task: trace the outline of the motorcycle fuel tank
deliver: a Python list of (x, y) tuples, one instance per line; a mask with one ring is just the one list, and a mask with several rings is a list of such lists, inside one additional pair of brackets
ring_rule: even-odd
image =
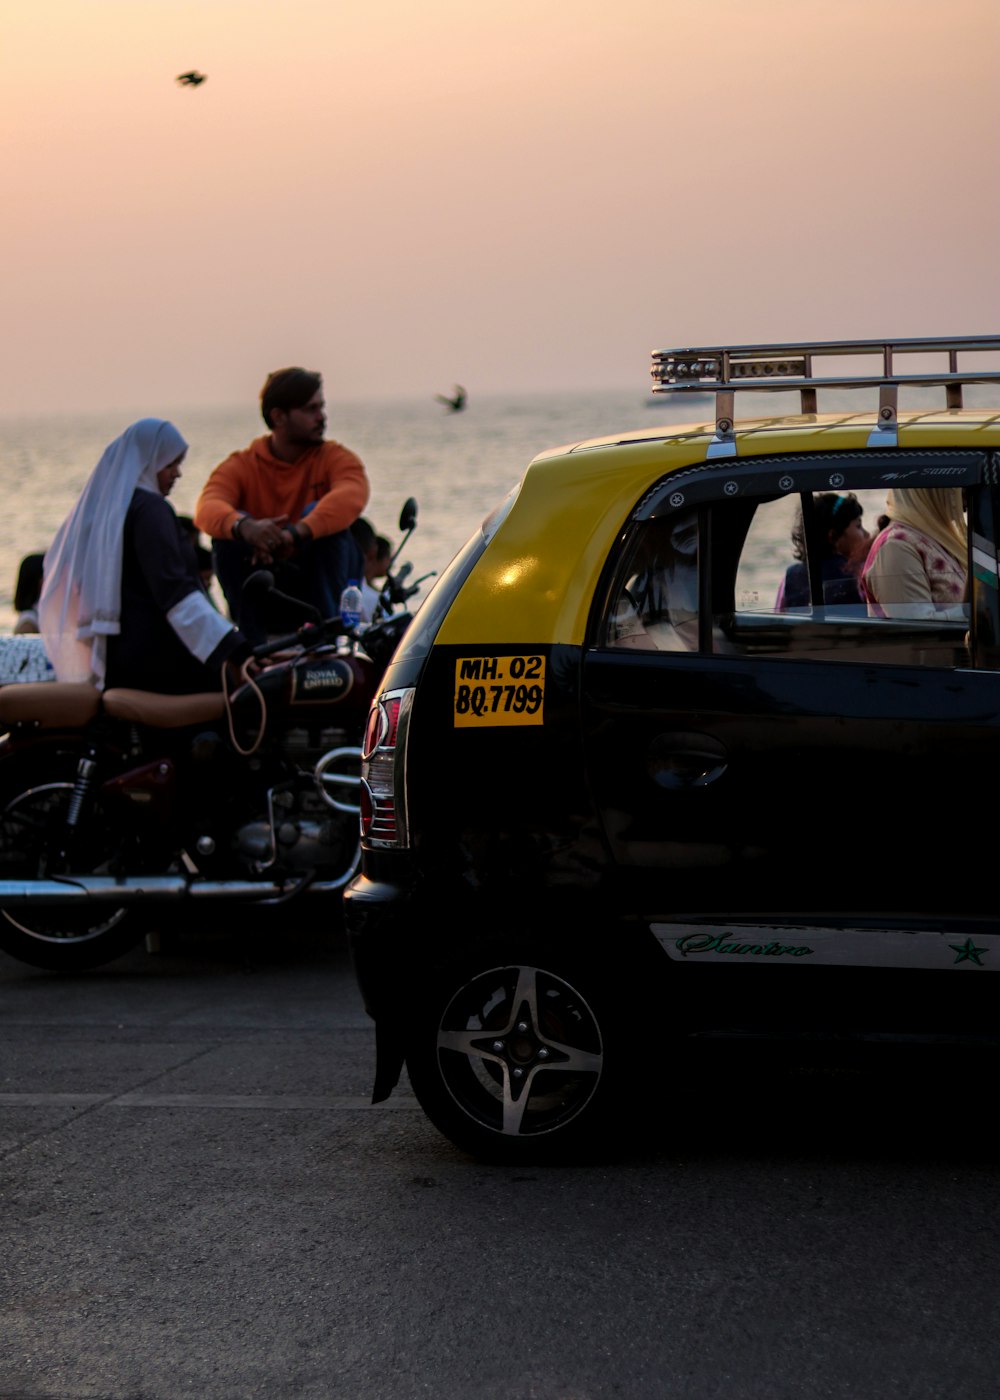
[(363, 726), (378, 680), (375, 667), (367, 658), (331, 649), (306, 655), (265, 668), (253, 678), (253, 684), (243, 686), (233, 698), (233, 709), (239, 722), (259, 722), (261, 695), (266, 706), (269, 727), (276, 725), (287, 727), (297, 724), (332, 724), (340, 727)]

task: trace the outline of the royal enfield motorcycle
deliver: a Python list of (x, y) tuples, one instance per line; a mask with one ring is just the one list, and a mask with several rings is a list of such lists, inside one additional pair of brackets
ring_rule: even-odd
[[(172, 696), (48, 681), (0, 686), (0, 948), (25, 963), (52, 970), (74, 971), (103, 965), (134, 946), (164, 914), (217, 905), (288, 903), (307, 894), (338, 896), (358, 868), (361, 743), (371, 698), (412, 615), (406, 605), (430, 574), (410, 583), (411, 565), (394, 566), (416, 524), (417, 506), (411, 497), (400, 516), (401, 543), (393, 558), (372, 624), (346, 631), (341, 618), (322, 619), (315, 612), (295, 631), (257, 646), (238, 686), (216, 694)], [(272, 589), (274, 577), (262, 569), (250, 586)]]

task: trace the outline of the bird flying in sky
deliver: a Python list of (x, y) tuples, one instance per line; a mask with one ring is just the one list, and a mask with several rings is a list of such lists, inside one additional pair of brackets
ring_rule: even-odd
[(447, 407), (453, 412), (461, 411), (465, 407), (467, 398), (466, 390), (460, 385), (457, 384), (453, 386), (454, 390), (452, 397), (439, 394), (434, 396), (436, 400)]
[(182, 85), (197, 86), (205, 81), (207, 75), (201, 73), (195, 70), (191, 70), (177, 76), (176, 81)]

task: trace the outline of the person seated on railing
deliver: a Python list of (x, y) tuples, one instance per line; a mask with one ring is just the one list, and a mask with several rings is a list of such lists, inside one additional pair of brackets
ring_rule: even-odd
[(372, 621), (381, 596), (381, 589), (376, 586), (377, 582), (385, 579), (392, 559), (392, 545), (386, 537), (376, 534), (375, 529), (365, 517), (359, 517), (350, 528), (362, 552), (364, 573), (359, 582), (362, 595), (362, 621), (368, 624)]
[(888, 522), (872, 543), (860, 578), (870, 615), (886, 618), (966, 620), (968, 616), (968, 545), (962, 488), (890, 489), (886, 502)]
[(39, 630), (37, 607), (42, 584), (44, 553), (32, 553), (23, 558), (19, 567), (14, 596), (14, 610), (18, 614), (12, 631), (16, 635), (37, 634)]
[[(824, 553), (821, 560), (822, 604), (829, 606), (863, 604), (865, 600), (860, 588), (859, 575), (871, 541), (871, 535), (863, 523), (863, 507), (853, 493), (824, 492), (814, 495), (811, 535), (822, 542)], [(806, 532), (801, 508), (791, 534), (795, 562), (788, 566), (778, 592), (775, 606), (777, 611), (809, 607), (811, 600), (807, 556)]]
[(376, 535), (373, 547), (366, 557), (365, 564), (365, 576), (361, 584), (363, 606), (367, 612), (369, 621), (373, 617), (381, 599), (382, 590), (389, 571), (393, 553), (393, 548), (390, 540), (383, 535)]
[(220, 689), (224, 665), (234, 666), (251, 653), (246, 639), (210, 601), (198, 572), (195, 556), (166, 497), (179, 477), (187, 444), (172, 423), (147, 418), (133, 424), (107, 447), (45, 556), (44, 578), (39, 606), (40, 632), (58, 681), (90, 682), (99, 688), (130, 687), (170, 694), (187, 694)]
[[(349, 527), (367, 504), (371, 487), (360, 457), (342, 444), (325, 438), (326, 408), (320, 373), (292, 366), (269, 374), (260, 394), (261, 413), (269, 431), (244, 450), (234, 452), (213, 470), (199, 496), (193, 515), (198, 528), (212, 539), (216, 574), (231, 615), (254, 644), (301, 621), (301, 610), (289, 609), (281, 600), (283, 594), (315, 608), (324, 619), (336, 615), (343, 585), (362, 576), (364, 560)], [(262, 567), (274, 574), (277, 591), (243, 590), (248, 577)]]

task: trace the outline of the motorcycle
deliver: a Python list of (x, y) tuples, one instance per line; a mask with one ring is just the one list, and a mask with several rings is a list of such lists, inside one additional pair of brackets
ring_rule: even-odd
[[(0, 686), (0, 833), (0, 949), (26, 963), (51, 970), (76, 971), (103, 965), (135, 946), (161, 911), (216, 904), (280, 905), (309, 895), (338, 895), (360, 866), (360, 750), (371, 700), (412, 615), (405, 607), (431, 573), (410, 583), (411, 564), (392, 569), (416, 526), (417, 503), (410, 497), (400, 515), (401, 542), (392, 558), (373, 621), (362, 631), (301, 604), (306, 620), (296, 630), (255, 647), (237, 688), (212, 694), (172, 696), (48, 681)], [(284, 605), (294, 602), (274, 590), (274, 576), (261, 569), (246, 585), (274, 592)]]

